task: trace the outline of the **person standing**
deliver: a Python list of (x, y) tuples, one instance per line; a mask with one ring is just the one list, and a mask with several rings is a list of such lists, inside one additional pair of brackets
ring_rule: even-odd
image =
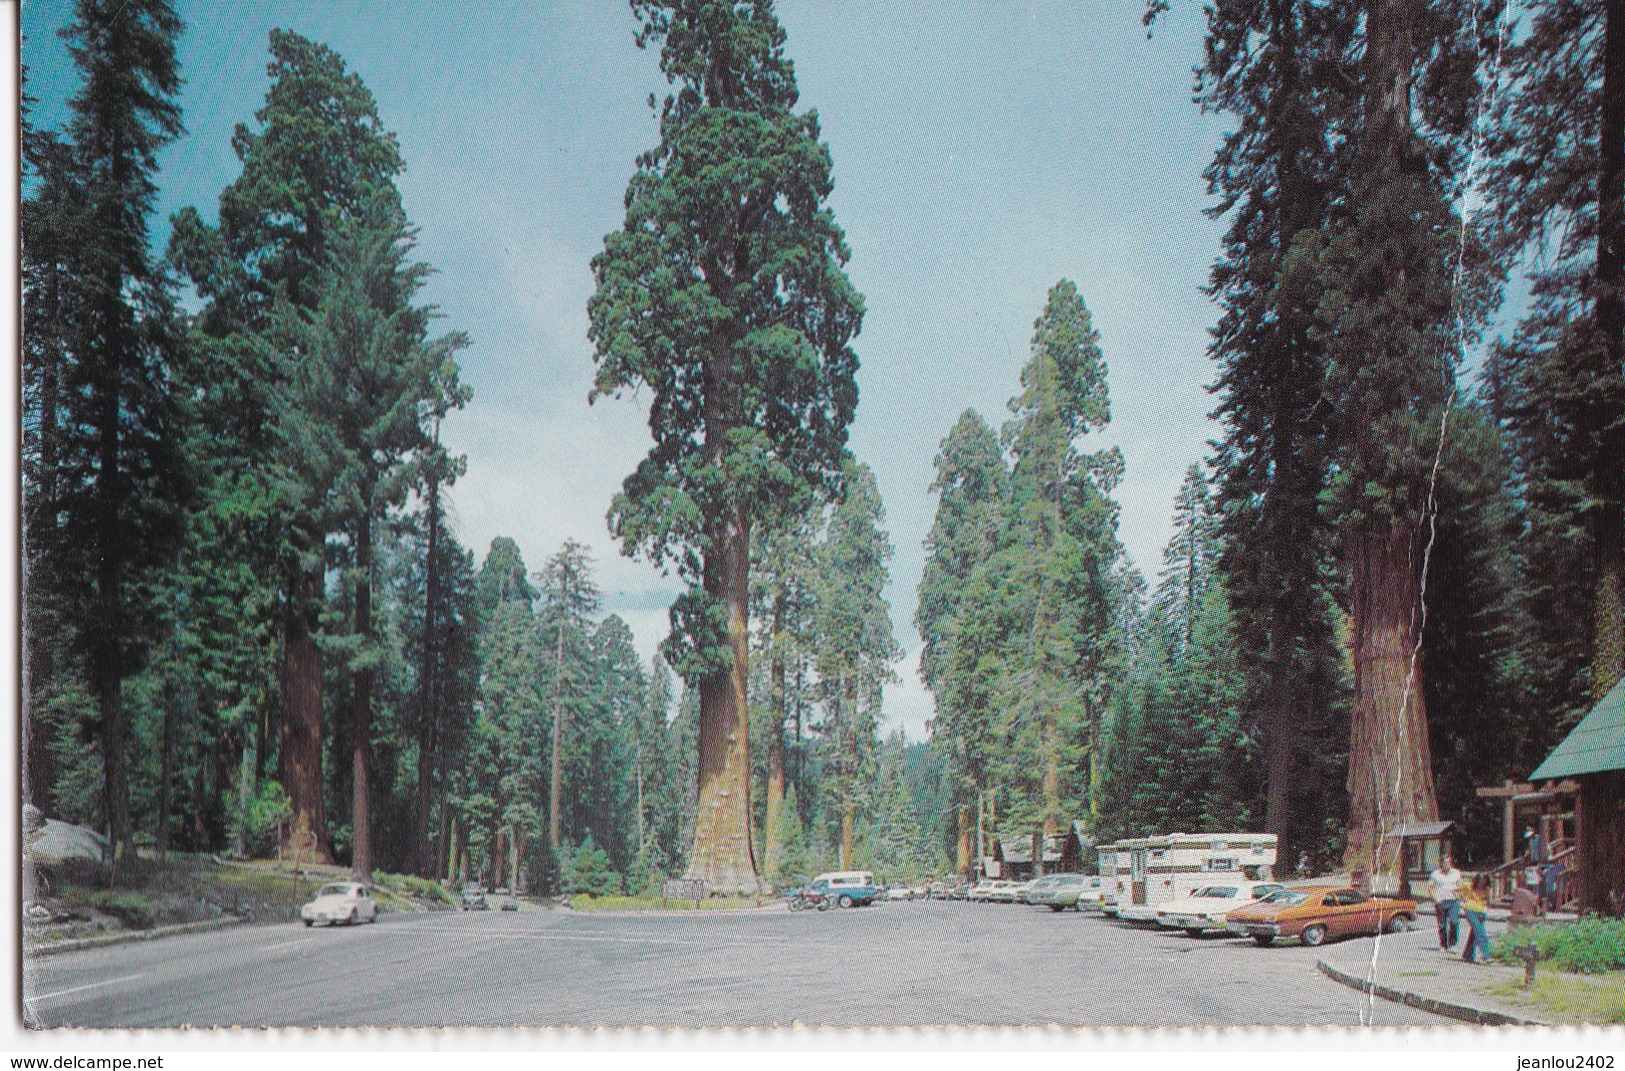
[(1461, 872), (1455, 868), (1452, 855), (1445, 853), (1439, 867), (1429, 875), (1429, 893), (1434, 903), (1441, 950), (1452, 950), (1459, 932), (1460, 906), (1459, 895), (1463, 878)]
[(1489, 946), (1486, 929), (1487, 901), (1489, 878), (1485, 873), (1476, 874), (1461, 897), (1461, 907), (1469, 927), (1469, 934), (1462, 957), (1467, 962), (1487, 962), (1489, 958)]
[(1527, 825), (1524, 837), (1524, 854), (1529, 864), (1537, 865), (1546, 862), (1546, 857), (1543, 840), (1532, 825)]

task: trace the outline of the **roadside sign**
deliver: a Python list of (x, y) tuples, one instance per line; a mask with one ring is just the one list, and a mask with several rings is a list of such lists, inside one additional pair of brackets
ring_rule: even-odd
[(662, 891), (662, 900), (675, 899), (693, 900), (697, 909), (704, 892), (704, 879), (673, 878), (664, 880)]

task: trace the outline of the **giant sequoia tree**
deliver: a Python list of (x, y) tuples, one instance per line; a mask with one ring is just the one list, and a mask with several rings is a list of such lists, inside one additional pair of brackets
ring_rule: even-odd
[(394, 136), (382, 127), (372, 95), (338, 54), (293, 32), (270, 32), (270, 90), (256, 118), (258, 131), (239, 124), (232, 141), (243, 171), (219, 196), (218, 224), (211, 226), (191, 207), (177, 214), (169, 253), (207, 302), (198, 318), (194, 377), (199, 398), (200, 430), (206, 435), (204, 508), (221, 534), (215, 554), (242, 562), (243, 571), (274, 590), (281, 641), (282, 734), (278, 750), (278, 774), (294, 808), (288, 839), (298, 849), (328, 850), (323, 790), (323, 683), (320, 641), (327, 536), (342, 524), (326, 492), (331, 475), (322, 452), (287, 449), (288, 444), (321, 432), (302, 409), (282, 403), (299, 364), (270, 337), (277, 301), (307, 313), (316, 307), (341, 223), (359, 218), (370, 199), (390, 191), (404, 165)]
[(676, 567), (690, 588), (672, 608), (671, 660), (700, 690), (699, 807), (688, 871), (718, 891), (755, 890), (757, 880), (750, 824), (747, 683), (749, 562), (752, 524), (766, 504), (826, 496), (840, 483), (847, 427), (856, 409), (856, 356), (849, 344), (861, 324), (862, 301), (841, 270), (849, 251), (825, 203), (832, 189), (831, 160), (814, 112), (797, 113), (794, 74), (770, 0), (631, 0), (642, 26), (638, 44), (660, 43), (662, 69), (677, 91), (663, 103), (660, 144), (641, 156), (626, 195), (626, 221), (592, 263), (598, 289), (588, 305), (598, 365), (593, 397), (647, 385), (654, 449), (627, 479), (611, 507), (610, 525), (627, 550)]
[(1082, 456), (1073, 443), (1110, 421), (1106, 368), (1091, 317), (1073, 282), (1062, 280), (1050, 290), (1043, 313), (1035, 323), (1031, 357), (1021, 373), (1022, 393), (1012, 400), (1004, 437), (1013, 459), (1005, 548), (993, 564), (1002, 578), (997, 597), (1015, 627), (1005, 642), (998, 693), (998, 723), (1006, 744), (1003, 781), (1014, 790), (1010, 818), (1035, 833), (1055, 834), (1084, 794), (1089, 779), (1079, 783), (1074, 768), (1095, 763), (1088, 744), (1099, 707), (1090, 694), (1098, 683), (1092, 656), (1108, 621), (1108, 576), (1116, 555), (1115, 508), (1105, 496), (1122, 465), (1116, 449)]
[(1325, 401), (1332, 416), (1328, 430), (1333, 473), (1325, 501), (1336, 529), (1349, 600), (1355, 693), (1350, 747), (1348, 864), (1387, 872), (1398, 865), (1398, 842), (1382, 842), (1382, 831), (1401, 821), (1437, 818), (1424, 696), (1426, 662), (1421, 649), (1436, 464), (1441, 438), (1446, 435), (1464, 324), (1477, 320), (1471, 277), (1461, 271), (1462, 226), (1453, 204), (1477, 87), (1477, 47), (1454, 4), (1372, 0), (1365, 5), (1358, 106), (1348, 120), (1350, 140), (1341, 151), (1346, 169), (1331, 220), (1302, 250), (1320, 289), (1315, 321), (1326, 339)]
[(1490, 33), (1496, 11), (1475, 12), (1454, 0), (1307, 4), (1276, 0), (1264, 5), (1220, 4), (1211, 8), (1208, 59), (1197, 88), (1204, 105), (1234, 112), (1242, 119), (1208, 171), (1222, 213), (1233, 213), (1225, 257), (1214, 271), (1213, 291), (1226, 309), (1215, 341), (1227, 434), (1219, 460), (1230, 545), (1225, 558), (1245, 630), (1258, 632), (1252, 701), (1267, 743), (1268, 826), (1285, 837), (1303, 826), (1294, 817), (1295, 729), (1307, 725), (1286, 681), (1325, 681), (1325, 613), (1318, 590), (1322, 523), (1340, 557), (1349, 611), (1355, 690), (1349, 776), (1349, 865), (1373, 867), (1382, 829), (1404, 819), (1435, 816), (1421, 645), (1437, 459), (1455, 397), (1455, 365), (1483, 306), (1479, 282), (1464, 255), (1473, 248), (1451, 203), (1461, 184), (1479, 83), (1477, 28)]
[(286, 399), (305, 418), (285, 431), (284, 448), (308, 460), (304, 471), (321, 470), (334, 519), (344, 536), (352, 607), (352, 629), (341, 645), (352, 679), (349, 733), (352, 774), (352, 868), (357, 880), (369, 880), (372, 868), (371, 792), (374, 680), (381, 653), (373, 617), (376, 530), (413, 489), (419, 463), (440, 453), (429, 432), (447, 412), (467, 401), (454, 355), (468, 340), (459, 332), (429, 338), (430, 307), (413, 304), (429, 268), (409, 259), (414, 234), (401, 208), (393, 186), (377, 191), (356, 215), (342, 220), (333, 238), (318, 301), (310, 313), (282, 304), (276, 332), (293, 358)]

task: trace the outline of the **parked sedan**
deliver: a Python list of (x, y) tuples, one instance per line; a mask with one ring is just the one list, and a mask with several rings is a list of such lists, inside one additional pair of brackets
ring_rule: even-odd
[(477, 887), (469, 887), (462, 890), (461, 909), (465, 911), (470, 910), (488, 910), (488, 903), (484, 891)]
[(1060, 912), (1069, 907), (1079, 908), (1079, 895), (1086, 890), (1090, 881), (1099, 881), (1083, 875), (1067, 873), (1049, 875), (1039, 878), (1032, 883), (1025, 896), (1025, 903), (1037, 906), (1047, 906), (1054, 912)]
[(319, 921), (332, 925), (342, 923), (353, 925), (361, 921), (375, 922), (378, 908), (367, 887), (358, 882), (336, 882), (321, 886), (313, 900), (302, 907), (300, 916), (307, 927)]
[(1017, 902), (1019, 897), (1022, 883), (1007, 880), (993, 881), (985, 898), (990, 902), (1013, 903)]
[(1103, 879), (1098, 876), (1085, 878), (1085, 884), (1081, 887), (1075, 906), (1078, 911), (1088, 910), (1101, 910), (1108, 886), (1104, 882), (1109, 883), (1109, 879)]
[(1298, 937), (1304, 945), (1317, 946), (1329, 938), (1403, 931), (1413, 926), (1416, 916), (1416, 902), (1410, 899), (1373, 897), (1346, 885), (1284, 887), (1252, 905), (1229, 912), (1226, 918), (1226, 929), (1233, 934), (1252, 937), (1259, 945), (1267, 945), (1282, 937)]
[(1267, 883), (1230, 882), (1226, 884), (1207, 886), (1195, 890), (1191, 895), (1166, 902), (1157, 909), (1156, 920), (1159, 925), (1184, 930), (1192, 936), (1197, 936), (1208, 930), (1225, 930), (1227, 913), (1255, 902), (1285, 887), (1279, 884)]

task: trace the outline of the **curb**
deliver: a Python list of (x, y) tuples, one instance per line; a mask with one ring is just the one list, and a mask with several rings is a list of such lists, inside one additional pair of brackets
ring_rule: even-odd
[(244, 920), (236, 918), (223, 918), (161, 927), (145, 930), (126, 931), (84, 938), (24, 947), (24, 957), (38, 957), (133, 942), (155, 940), (163, 937), (216, 930), (239, 924)]
[(675, 916), (692, 917), (701, 915), (712, 916), (754, 914), (785, 910), (782, 904), (765, 904), (760, 907), (738, 908), (704, 909), (697, 911), (690, 909), (674, 909), (660, 910), (630, 909), (626, 910), (608, 909), (580, 909), (560, 904), (557, 909), (585, 916), (618, 917), (670, 917)]
[(1317, 966), (1321, 972), (1336, 982), (1389, 1001), (1412, 1007), (1475, 1025), (1551, 1027), (1553, 1024), (1540, 1020), (1519, 1017), (1427, 997), (1414, 993), (1379, 984), (1364, 978), (1357, 977), (1332, 966), (1324, 960), (1319, 960)]

